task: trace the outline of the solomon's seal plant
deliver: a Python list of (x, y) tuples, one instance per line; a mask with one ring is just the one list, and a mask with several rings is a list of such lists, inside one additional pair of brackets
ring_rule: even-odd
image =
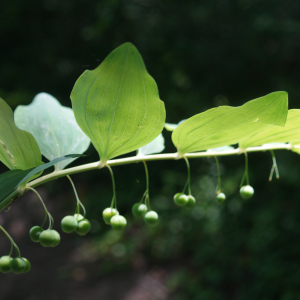
[[(0, 160), (10, 170), (0, 175), (0, 211), (7, 210), (25, 193), (32, 190), (40, 200), (45, 210), (44, 222), (31, 228), (29, 236), (33, 242), (38, 242), (45, 247), (55, 247), (61, 242), (60, 233), (54, 229), (54, 220), (35, 188), (49, 181), (66, 176), (72, 185), (76, 200), (76, 208), (61, 220), (61, 230), (66, 233), (75, 232), (82, 236), (87, 235), (92, 226), (86, 217), (86, 211), (79, 198), (70, 176), (76, 173), (107, 168), (111, 174), (113, 190), (113, 195), (110, 206), (103, 210), (103, 220), (115, 230), (123, 230), (128, 222), (118, 211), (115, 184), (112, 167), (133, 163), (143, 163), (146, 176), (146, 189), (140, 200), (137, 199), (131, 210), (134, 216), (143, 218), (146, 223), (152, 225), (158, 221), (158, 214), (150, 207), (148, 162), (159, 160), (184, 160), (187, 166), (188, 177), (182, 192), (176, 193), (173, 198), (176, 205), (191, 209), (196, 205), (201, 205), (201, 199), (196, 200), (191, 192), (189, 160), (195, 158), (215, 157), (219, 176), (216, 192), (216, 203), (223, 203), (226, 197), (221, 188), (220, 166), (217, 157), (245, 154), (245, 171), (240, 188), (240, 193), (243, 198), (250, 198), (255, 192), (249, 183), (248, 168), (248, 155), (253, 152), (271, 151), (273, 164), (270, 175), (270, 180), (274, 173), (279, 177), (274, 151), (284, 149), (300, 154), (300, 109), (288, 110), (288, 94), (283, 91), (277, 91), (247, 102), (239, 107), (222, 106), (213, 108), (193, 116), (176, 124), (165, 123), (166, 113), (164, 103), (160, 100), (156, 83), (147, 71), (142, 58), (135, 46), (130, 43), (125, 43), (110, 53), (95, 70), (86, 70), (77, 80), (71, 93), (71, 108), (62, 106), (57, 99), (46, 93), (37, 94), (30, 105), (17, 107), (14, 113), (4, 100), (0, 99)], [(0, 271), (6, 273), (11, 271), (17, 274), (28, 272), (30, 268), (30, 262), (21, 256), (20, 249), (1, 225), (0, 228), (11, 242), (11, 252), (0, 257)], [(98, 161), (66, 168), (69, 164), (83, 155), (91, 143), (99, 154)], [(174, 153), (160, 154), (164, 149), (164, 139), (161, 133), (164, 127), (172, 133), (172, 141), (176, 149)], [(138, 151), (135, 156), (115, 158), (133, 151)], [(42, 171), (53, 167), (54, 171), (45, 176)], [(50, 161), (46, 163), (42, 162), (42, 155)], [(14, 249), (17, 257), (12, 257)], [(48, 228), (44, 227), (48, 220)]]

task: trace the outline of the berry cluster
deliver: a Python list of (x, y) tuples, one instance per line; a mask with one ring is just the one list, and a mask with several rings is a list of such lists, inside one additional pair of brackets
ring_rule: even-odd
[(31, 266), (30, 261), (29, 263), (28, 259), (19, 257), (15, 258), (13, 258), (9, 255), (7, 256), (2, 256), (0, 259), (0, 271), (3, 273), (8, 273), (12, 271), (13, 273), (17, 274), (26, 273), (30, 270)]
[(34, 242), (40, 242), (41, 245), (45, 247), (53, 247), (57, 246), (60, 242), (60, 235), (56, 230), (50, 229), (45, 230), (41, 227), (39, 226), (35, 226), (30, 229), (29, 234), (30, 239)]
[(80, 214), (74, 214), (74, 216), (67, 216), (62, 219), (61, 224), (62, 231), (66, 233), (70, 233), (76, 231), (80, 236), (84, 236), (85, 235), (90, 231), (91, 227), (91, 223), (85, 217)]

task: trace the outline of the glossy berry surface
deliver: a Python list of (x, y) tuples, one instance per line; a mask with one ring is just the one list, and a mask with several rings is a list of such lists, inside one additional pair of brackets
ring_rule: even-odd
[(35, 226), (30, 229), (29, 234), (30, 239), (34, 242), (39, 242), (39, 237), (41, 233), (43, 230), (43, 228), (39, 226)]
[(77, 222), (84, 219), (84, 216), (80, 214), (74, 214), (74, 218), (75, 218)]
[(248, 185), (247, 185), (240, 187), (240, 194), (243, 199), (247, 199), (251, 198), (254, 194), (254, 190), (252, 186)]
[(188, 200), (185, 206), (186, 208), (190, 209), (194, 207), (196, 203), (196, 202), (195, 198), (191, 195), (186, 196), (188, 197)]
[(174, 195), (173, 199), (176, 205), (181, 206), (185, 206), (187, 204), (188, 200), (188, 196), (184, 194), (180, 193), (178, 193)]
[(144, 220), (146, 223), (151, 225), (156, 223), (158, 220), (158, 214), (154, 211), (150, 211), (146, 213), (144, 217)]
[(219, 193), (216, 198), (216, 202), (219, 204), (221, 204), (225, 201), (226, 197), (227, 196), (223, 193)]
[(21, 258), (17, 257), (19, 258), (16, 258), (12, 259), (11, 263), (10, 264), (11, 269), (13, 273), (18, 274), (23, 273), (27, 266), (26, 261)]
[(51, 245), (51, 247), (55, 247), (59, 244), (61, 239), (60, 238), (60, 234), (55, 230), (51, 230), (51, 231), (55, 236), (55, 240)]
[(41, 245), (45, 247), (51, 247), (53, 243), (54, 244), (56, 240), (56, 236), (54, 232), (53, 231), (48, 229), (49, 230), (45, 230), (40, 234), (39, 239)]
[(116, 215), (111, 218), (110, 223), (113, 229), (119, 231), (126, 227), (127, 222), (125, 218), (123, 216), (119, 215)]
[(133, 205), (132, 210), (133, 215), (137, 217), (142, 217), (146, 214), (147, 210), (148, 210), (146, 205), (145, 204), (137, 203)]
[(9, 256), (2, 256), (0, 259), (0, 271), (3, 273), (7, 273), (11, 271), (11, 267), (10, 265), (12, 258)]
[(31, 268), (31, 264), (30, 264), (29, 260), (23, 257), (22, 258), (25, 262), (26, 263), (26, 267), (23, 272), (24, 273), (25, 273), (29, 272)]
[(91, 229), (91, 225), (89, 221), (86, 219), (82, 219), (84, 220), (79, 221), (76, 230), (77, 233), (82, 236), (86, 235), (90, 230)]
[(78, 225), (78, 223), (75, 217), (73, 216), (67, 216), (62, 219), (61, 224), (62, 231), (66, 233), (70, 233), (75, 231)]
[(108, 225), (110, 225), (110, 221), (112, 217), (118, 214), (117, 210), (113, 208), (109, 208), (111, 207), (104, 209), (103, 214), (102, 212), (104, 222)]

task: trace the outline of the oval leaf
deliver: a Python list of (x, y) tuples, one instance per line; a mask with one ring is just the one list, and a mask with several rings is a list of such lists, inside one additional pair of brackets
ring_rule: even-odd
[(41, 152), (37, 143), (34, 138), (30, 133), (20, 129), (16, 127), (14, 121), (14, 117), (13, 113), (11, 109), (4, 100), (0, 98), (0, 160), (10, 169), (18, 169), (25, 170), (39, 165), (43, 163), (41, 160)]
[[(20, 128), (28, 131), (34, 136), (40, 148), (43, 155), (50, 161), (58, 157), (72, 153), (84, 153), (89, 146), (90, 142), (89, 138), (82, 132), (75, 119), (72, 109), (61, 105), (58, 100), (49, 94), (45, 93), (38, 93), (35, 97), (30, 105), (25, 106), (21, 105), (17, 107), (14, 114), (16, 125)], [(73, 158), (58, 162), (54, 167), (57, 171), (62, 169), (77, 158)]]
[(267, 127), (267, 124), (273, 124), (279, 126), (285, 126), (288, 106), (288, 98), (286, 92), (274, 92), (263, 97), (250, 101), (239, 107), (235, 107), (223, 106), (211, 109), (207, 111), (194, 116), (190, 118), (178, 126), (174, 131), (172, 135), (172, 141), (177, 148), (179, 154), (183, 155), (184, 153), (209, 149), (237, 143), (246, 137)]
[(264, 144), (277, 143), (288, 143), (295, 144), (300, 141), (300, 109), (294, 109), (288, 111), (287, 121), (284, 127), (270, 126), (265, 130), (259, 132), (247, 139), (243, 140), (239, 145), (244, 148), (254, 146), (260, 146)]
[(102, 63), (99, 67), (92, 71), (87, 70), (82, 74), (76, 82), (71, 94), (72, 105), (77, 122), (83, 131), (88, 135), (99, 154), (102, 163), (105, 163), (108, 159), (136, 150), (152, 141), (163, 129), (165, 121), (165, 111), (164, 104), (159, 98), (157, 87), (155, 82), (152, 77), (148, 74), (141, 56), (135, 47), (130, 43), (126, 43), (114, 50)]
[(163, 135), (160, 133), (155, 139), (146, 145), (138, 149), (138, 153), (137, 154), (138, 156), (142, 156), (157, 153), (161, 153), (165, 148), (165, 144), (164, 146), (165, 141)]

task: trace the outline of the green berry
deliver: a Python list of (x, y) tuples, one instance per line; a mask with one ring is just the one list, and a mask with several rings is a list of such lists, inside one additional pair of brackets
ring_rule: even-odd
[(86, 235), (90, 230), (91, 228), (91, 223), (86, 219), (82, 219), (84, 220), (79, 221), (76, 230), (77, 233), (82, 236)]
[(0, 271), (3, 273), (7, 273), (11, 271), (11, 267), (10, 264), (12, 260), (13, 259), (9, 256), (2, 256), (0, 259)]
[(11, 260), (10, 266), (13, 273), (18, 274), (23, 273), (26, 269), (27, 265), (25, 261), (25, 260), (21, 259), (23, 258), (17, 257), (19, 258), (15, 258)]
[(103, 214), (102, 212), (103, 216), (103, 219), (106, 224), (109, 225), (111, 224), (110, 221), (112, 217), (118, 214), (118, 211), (116, 209), (112, 208), (109, 207), (109, 208), (104, 209)]
[(57, 238), (54, 232), (53, 231), (48, 229), (49, 230), (45, 230), (40, 234), (39, 239), (40, 244), (45, 247), (50, 247), (55, 243)]
[(247, 185), (240, 187), (240, 194), (243, 199), (247, 199), (251, 198), (254, 194), (254, 190), (252, 186), (248, 185)]
[(137, 203), (133, 205), (132, 210), (133, 215), (137, 217), (143, 217), (147, 211), (148, 210), (146, 205), (145, 204)]
[(74, 217), (78, 223), (79, 221), (85, 219), (83, 218), (85, 217), (80, 214), (74, 214)]
[(51, 247), (55, 247), (59, 244), (61, 239), (60, 238), (60, 234), (55, 230), (51, 230), (51, 231), (55, 236), (55, 240), (52, 244)]
[(26, 263), (26, 267), (24, 271), (22, 272), (25, 273), (29, 272), (31, 268), (31, 264), (30, 264), (29, 260), (23, 257), (22, 258), (25, 262)]
[(144, 217), (144, 220), (146, 223), (151, 225), (156, 223), (158, 220), (158, 214), (154, 211), (150, 211), (146, 213)]
[(196, 202), (195, 198), (191, 195), (188, 195), (188, 200), (185, 206), (187, 209), (190, 209), (194, 207), (196, 203)]
[(61, 224), (62, 231), (66, 233), (70, 233), (76, 230), (78, 223), (75, 217), (73, 216), (67, 216), (62, 219)]
[(126, 225), (127, 223), (126, 219), (122, 216), (120, 215), (116, 215), (111, 218), (110, 223), (113, 229), (119, 231), (123, 229)]
[(176, 205), (181, 206), (185, 206), (187, 204), (188, 200), (188, 196), (184, 194), (180, 193), (178, 193), (174, 195), (173, 199)]
[(43, 230), (43, 228), (39, 226), (35, 226), (30, 229), (29, 234), (30, 239), (34, 242), (39, 242), (39, 237), (41, 233)]
[(216, 198), (216, 202), (219, 204), (221, 204), (225, 201), (226, 197), (227, 196), (223, 193), (219, 193)]

